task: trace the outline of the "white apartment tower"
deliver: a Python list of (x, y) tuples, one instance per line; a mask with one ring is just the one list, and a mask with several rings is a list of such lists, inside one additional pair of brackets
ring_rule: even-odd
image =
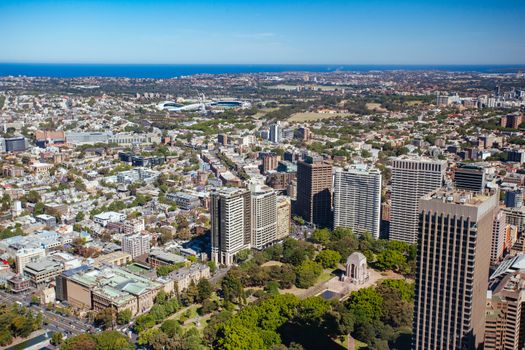
[(282, 139), (282, 130), (280, 125), (278, 121), (277, 123), (270, 125), (269, 132), (269, 140), (274, 143), (280, 143)]
[(229, 265), (233, 264), (235, 254), (244, 249), (250, 247), (251, 229), (251, 206), (250, 193), (248, 190), (237, 188), (222, 188), (212, 193), (211, 198), (211, 230), (212, 260), (220, 264)]
[(151, 237), (147, 235), (143, 235), (139, 233), (131, 235), (122, 237), (122, 251), (130, 254), (134, 258), (141, 255), (148, 254), (150, 250), (150, 243)]
[(269, 245), (277, 239), (277, 196), (274, 190), (270, 187), (255, 184), (250, 186), (251, 194), (251, 247), (260, 250)]
[(381, 194), (381, 173), (376, 169), (367, 169), (366, 166), (355, 166), (347, 170), (337, 169), (335, 173), (334, 198), (334, 227), (340, 227), (351, 228), (356, 234), (362, 234), (369, 231), (375, 238), (379, 238), (380, 226)]
[(419, 211), (418, 204), (420, 198), (425, 195), (441, 187), (443, 182), (443, 178), (446, 168), (446, 161), (436, 160), (424, 158), (412, 158), (404, 157), (393, 159), (392, 164), (391, 197), (391, 217), (389, 239), (413, 243), (417, 243), (418, 221), (418, 215)]

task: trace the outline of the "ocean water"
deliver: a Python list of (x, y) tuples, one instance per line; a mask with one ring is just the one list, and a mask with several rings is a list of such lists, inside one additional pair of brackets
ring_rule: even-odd
[(141, 78), (169, 78), (199, 74), (229, 74), (273, 72), (275, 73), (296, 71), (305, 72), (312, 72), (355, 71), (362, 72), (376, 70), (437, 70), (459, 72), (470, 72), (474, 71), (488, 73), (513, 73), (520, 70), (525, 71), (525, 65), (274, 65), (250, 64), (230, 65), (218, 64), (214, 65), (186, 64), (163, 65), (157, 64), (40, 64), (0, 63), (0, 76), (25, 76), (66, 78), (81, 77), (118, 77)]

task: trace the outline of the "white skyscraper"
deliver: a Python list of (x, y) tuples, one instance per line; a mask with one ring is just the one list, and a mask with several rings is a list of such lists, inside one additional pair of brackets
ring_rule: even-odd
[(211, 232), (212, 260), (218, 263), (226, 265), (231, 265), (234, 261), (234, 256), (240, 251), (250, 246), (251, 232), (251, 210), (250, 191), (238, 188), (222, 188), (212, 193), (211, 200)]
[(269, 245), (277, 239), (277, 196), (274, 190), (268, 186), (254, 185), (250, 186), (251, 194), (251, 246), (256, 249), (262, 249)]
[(404, 157), (395, 159), (392, 163), (391, 212), (390, 232), (389, 237), (391, 240), (395, 240), (413, 243), (417, 243), (418, 221), (418, 202), (421, 197), (441, 187), (446, 166), (445, 161), (422, 158), (412, 158)]
[(282, 130), (280, 125), (278, 121), (276, 124), (274, 124), (270, 125), (269, 134), (269, 140), (274, 143), (280, 143), (282, 139)]
[(340, 227), (351, 228), (356, 234), (362, 234), (369, 231), (375, 238), (379, 238), (380, 224), (381, 194), (381, 173), (376, 169), (368, 169), (364, 166), (350, 168), (349, 170), (337, 169), (335, 173), (334, 200), (334, 227)]

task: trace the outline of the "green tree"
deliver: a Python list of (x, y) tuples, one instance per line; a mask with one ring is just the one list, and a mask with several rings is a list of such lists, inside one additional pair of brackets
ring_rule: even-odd
[(235, 258), (237, 262), (241, 262), (245, 261), (249, 258), (250, 254), (250, 250), (248, 249), (244, 249), (240, 251), (235, 255)]
[(32, 295), (31, 298), (31, 304), (38, 305), (39, 305), (41, 301), (39, 297), (36, 295)]
[(131, 321), (132, 317), (132, 313), (131, 310), (127, 309), (118, 312), (117, 317), (117, 322), (119, 325), (123, 325), (127, 324)]
[(296, 269), (296, 286), (300, 288), (308, 288), (314, 285), (317, 278), (321, 274), (322, 270), (322, 266), (314, 261), (308, 260), (304, 260)]
[(128, 340), (124, 335), (117, 331), (105, 331), (95, 335), (96, 340), (97, 344), (97, 350), (124, 350), (128, 349), (130, 350), (135, 348)]
[(40, 202), (37, 202), (34, 206), (33, 214), (35, 215), (39, 215), (44, 214), (45, 210), (45, 206), (44, 203)]
[(134, 330), (139, 333), (144, 330), (151, 328), (151, 327), (155, 326), (156, 322), (154, 318), (149, 314), (143, 314), (139, 316), (138, 316), (135, 321), (133, 327)]
[(38, 192), (34, 190), (30, 190), (24, 197), (24, 199), (28, 202), (35, 204), (40, 201), (41, 201), (41, 197), (39, 193)]
[(75, 221), (78, 222), (84, 220), (85, 216), (84, 212), (78, 212), (75, 218)]
[(94, 336), (90, 334), (82, 334), (66, 339), (60, 349), (63, 350), (97, 350), (97, 342)]
[(217, 343), (217, 349), (222, 350), (264, 350), (266, 347), (263, 340), (258, 332), (241, 325), (224, 325), (221, 330), (221, 336)]
[(405, 256), (401, 252), (394, 250), (387, 249), (381, 252), (377, 255), (377, 259), (375, 264), (378, 269), (382, 270), (386, 270), (391, 269), (398, 272), (402, 272), (406, 270), (407, 264), (407, 260)]
[(310, 297), (303, 300), (299, 303), (297, 315), (298, 319), (302, 321), (305, 324), (320, 326), (323, 320), (325, 314), (329, 311), (331, 307), (329, 302), (320, 297), (316, 296), (314, 297)]
[(158, 292), (154, 300), (155, 304), (159, 304), (161, 305), (165, 304), (168, 300), (168, 296), (166, 292), (163, 290), (162, 290)]
[(318, 229), (313, 232), (312, 236), (312, 240), (316, 243), (322, 244), (325, 245), (330, 241), (330, 236), (331, 234), (329, 230), (325, 228), (321, 229)]
[(316, 257), (316, 262), (320, 263), (323, 267), (324, 268), (335, 268), (340, 260), (341, 260), (341, 255), (339, 252), (327, 249), (320, 252)]
[(212, 274), (216, 272), (217, 267), (216, 263), (214, 261), (210, 260), (207, 264), (210, 269), (210, 271)]
[(95, 323), (99, 325), (105, 329), (109, 329), (113, 327), (113, 325), (115, 318), (115, 314), (114, 310), (110, 307), (108, 307), (98, 312), (95, 316)]
[(172, 338), (176, 336), (181, 333), (181, 327), (178, 321), (171, 319), (172, 320), (168, 320), (164, 321), (160, 328), (165, 334)]
[(157, 328), (150, 328), (144, 330), (140, 332), (137, 340), (137, 344), (143, 346), (148, 346), (150, 345), (153, 338), (160, 333), (161, 333), (161, 330)]
[(264, 290), (268, 292), (267, 293), (272, 295), (279, 294), (279, 283), (275, 281), (268, 281), (265, 286)]
[(383, 297), (372, 287), (364, 288), (351, 294), (347, 302), (347, 307), (355, 316), (359, 323), (371, 322), (380, 319), (383, 313)]
[(206, 279), (200, 279), (197, 285), (198, 294), (197, 299), (198, 302), (202, 302), (207, 299), (210, 298), (213, 292), (213, 288), (210, 282)]
[(234, 269), (229, 270), (223, 279), (221, 283), (221, 287), (223, 294), (224, 300), (227, 302), (235, 302), (242, 303), (244, 296), (244, 291), (243, 286), (241, 282), (240, 275), (240, 271), (236, 268), (232, 268)]

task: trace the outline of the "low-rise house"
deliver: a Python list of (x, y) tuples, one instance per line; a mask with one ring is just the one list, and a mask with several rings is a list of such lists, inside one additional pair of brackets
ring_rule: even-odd
[(22, 275), (15, 275), (7, 279), (7, 285), (8, 289), (14, 293), (19, 293), (25, 291), (29, 289), (31, 284), (30, 279)]
[(210, 268), (206, 265), (198, 263), (195, 263), (188, 267), (185, 267), (172, 272), (168, 275), (176, 284), (179, 292), (183, 291), (188, 288), (192, 281), (196, 284), (198, 283), (200, 279), (209, 279), (211, 276)]
[(111, 212), (105, 212), (95, 215), (94, 214), (93, 220), (97, 223), (104, 227), (105, 227), (110, 223), (120, 222), (124, 220), (126, 217), (124, 214), (110, 211)]

